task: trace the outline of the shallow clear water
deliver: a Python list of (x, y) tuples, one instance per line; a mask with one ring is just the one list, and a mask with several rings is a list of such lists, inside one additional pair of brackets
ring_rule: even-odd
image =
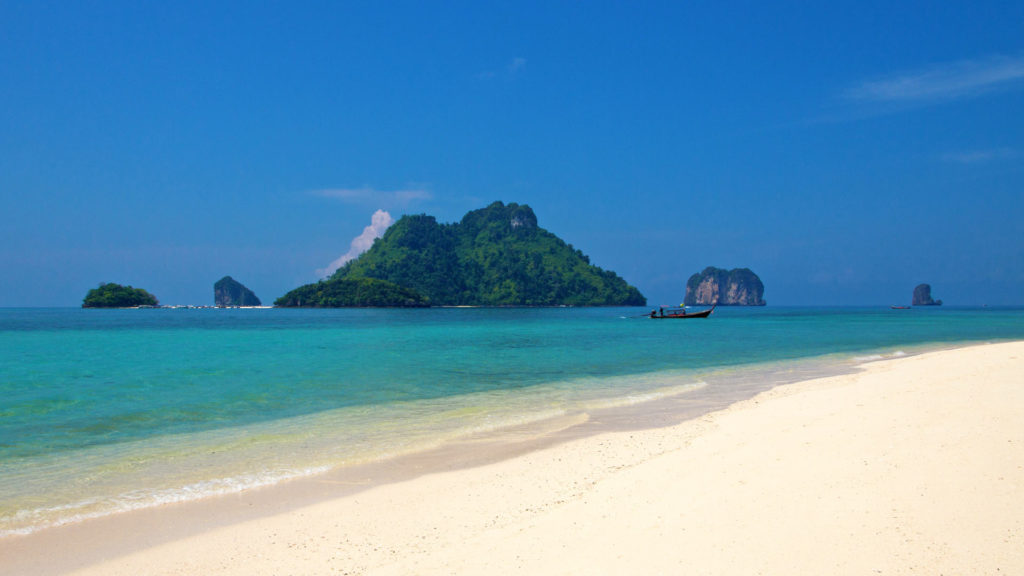
[(746, 370), (787, 360), (817, 358), (839, 365), (858, 357), (953, 343), (1024, 338), (1024, 309), (999, 309), (769, 308), (719, 308), (709, 320), (656, 321), (640, 318), (645, 309), (426, 309), (422, 310), (160, 309), (144, 310), (0, 309), (0, 536), (77, 519), (266, 484), (330, 468), (423, 450), (470, 435), (561, 416), (727, 387)]

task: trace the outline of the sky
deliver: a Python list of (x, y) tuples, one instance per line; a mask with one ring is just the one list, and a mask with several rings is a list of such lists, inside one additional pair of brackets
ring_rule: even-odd
[(230, 274), (267, 302), (319, 277), (367, 241), (366, 235), (404, 214), (430, 214), (447, 223), (496, 200), (531, 205), (541, 225), (642, 290), (651, 304), (681, 302), (688, 276), (708, 266), (750, 268), (763, 279), (768, 305), (908, 304), (914, 286), (925, 281), (946, 304), (1024, 305), (1024, 3), (1016, 2), (238, 2), (0, 2), (0, 306), (78, 306), (87, 291), (105, 281), (144, 287), (166, 304), (213, 304), (213, 282)]

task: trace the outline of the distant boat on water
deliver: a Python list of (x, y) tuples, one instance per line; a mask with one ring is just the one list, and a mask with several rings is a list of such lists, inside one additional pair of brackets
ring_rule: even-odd
[(891, 309), (898, 310), (912, 309), (911, 308), (911, 306), (903, 306), (893, 305), (892, 304)]

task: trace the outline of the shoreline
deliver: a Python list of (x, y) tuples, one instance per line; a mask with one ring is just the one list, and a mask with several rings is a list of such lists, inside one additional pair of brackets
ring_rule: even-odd
[[(714, 368), (697, 372), (661, 373), (656, 377), (672, 385), (640, 392), (637, 396), (629, 394), (595, 400), (566, 411), (442, 440), (437, 444), (372, 459), (332, 465), (310, 464), (265, 482), (247, 472), (241, 476), (200, 480), (182, 488), (160, 488), (149, 503), (133, 491), (128, 507), (78, 515), (56, 523), (0, 532), (0, 553), (6, 542), (22, 539), (47, 539), (49, 531), (58, 531), (60, 540), (75, 539), (76, 530), (86, 530), (96, 522), (117, 524), (122, 517), (130, 524), (134, 519), (163, 511), (191, 516), (190, 507), (219, 509), (216, 517), (208, 514), (202, 525), (230, 523), (281, 511), (277, 501), (298, 502), (293, 507), (340, 494), (316, 490), (318, 485), (359, 485), (361, 489), (407, 480), (423, 474), (492, 463), (534, 450), (603, 433), (665, 428), (722, 409), (774, 387), (812, 378), (852, 373), (863, 361), (895, 357), (918, 354), (958, 346), (950, 343), (904, 346), (900, 350), (857, 356), (844, 353)], [(258, 502), (240, 509), (235, 500), (251, 493)], [(177, 533), (158, 536), (162, 539), (178, 537)], [(84, 549), (78, 556), (87, 556), (94, 551)], [(207, 484), (210, 491), (194, 489)], [(649, 376), (639, 373), (633, 379)]]
[[(565, 522), (564, 512), (583, 506), (596, 492), (621, 482), (629, 470), (637, 487), (610, 491), (615, 496), (630, 495), (628, 500), (655, 501), (659, 496), (642, 485), (664, 480), (644, 469), (654, 467), (666, 454), (685, 455), (720, 430), (750, 425), (745, 421), (773, 405), (837, 391), (857, 396), (858, 383), (905, 371), (922, 363), (949, 365), (938, 374), (932, 365), (912, 379), (937, 378), (962, 395), (964, 391), (953, 372), (980, 368), (963, 367), (963, 357), (990, 357), (1008, 349), (1018, 385), (1024, 341), (968, 346), (864, 364), (862, 371), (783, 385), (699, 417), (663, 428), (612, 432), (554, 440), (558, 433), (541, 437), (524, 430), (521, 443), (503, 443), (505, 452), (451, 446), (448, 453), (408, 459), (406, 473), (381, 482), (386, 466), (377, 465), (206, 501), (144, 510), (43, 531), (32, 535), (0, 542), (0, 573), (60, 574), (82, 567), (85, 573), (131, 573), (146, 565), (146, 573), (172, 573), (189, 554), (187, 573), (232, 573), (229, 566), (218, 568), (213, 564), (232, 554), (263, 553), (267, 530), (281, 535), (273, 541), (307, 537), (306, 541), (334, 541), (334, 558), (302, 555), (301, 563), (287, 547), (267, 561), (279, 571), (297, 565), (303, 573), (329, 573), (328, 566), (360, 572), (386, 573), (390, 562), (415, 572), (421, 567), (407, 563), (454, 554), (466, 573), (482, 558), (459, 556), (459, 538), (489, 541), (517, 526), (521, 535), (533, 535), (535, 523)], [(462, 535), (433, 540), (435, 546), (425, 549), (407, 532), (378, 525), (380, 521), (362, 515), (360, 502), (375, 502), (377, 513), (386, 517), (401, 509), (413, 514), (398, 524), (417, 524), (439, 518), (432, 530)], [(999, 482), (1009, 479), (1016, 500), (996, 503), (1004, 510), (1022, 512), (1024, 480), (1018, 457)], [(381, 554), (369, 548), (371, 541), (390, 542), (400, 550), (413, 543), (416, 553)], [(1024, 568), (1024, 558), (1003, 553), (994, 558), (1011, 561), (1008, 567)], [(1024, 438), (1009, 438), (1004, 448), (1019, 456)], [(1023, 535), (1018, 523), (1003, 540), (1020, 545)], [(479, 508), (467, 516), (459, 516), (448, 509), (473, 504)], [(450, 525), (453, 513), (471, 528), (467, 534)], [(899, 377), (885, 394), (907, 395)], [(841, 416), (856, 409), (829, 406), (830, 416)], [(699, 469), (715, 461), (690, 454)], [(494, 523), (481, 525), (476, 518), (494, 512)], [(482, 460), (460, 461), (467, 453), (490, 456)], [(253, 564), (233, 566), (240, 573), (253, 573)], [(801, 424), (805, 427), (828, 425), (828, 418)], [(853, 406), (879, 403), (879, 398), (866, 397)], [(339, 518), (355, 517), (356, 524), (337, 525)], [(814, 492), (802, 474), (797, 485)], [(476, 493), (491, 493), (491, 499), (475, 500)], [(757, 436), (743, 439), (741, 445), (758, 443)], [(469, 503), (452, 496), (461, 492), (468, 496)], [(579, 427), (580, 422), (566, 422), (566, 430)], [(722, 519), (700, 518), (701, 525)], [(636, 514), (620, 509), (627, 520)], [(945, 472), (962, 474), (955, 465)], [(882, 515), (869, 507), (863, 514)], [(1020, 435), (1021, 423), (1009, 433)], [(492, 493), (501, 484), (508, 489)], [(230, 541), (233, 549), (221, 550)]]

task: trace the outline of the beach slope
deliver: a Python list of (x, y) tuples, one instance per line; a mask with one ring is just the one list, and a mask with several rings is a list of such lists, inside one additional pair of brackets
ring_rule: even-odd
[(409, 481), (381, 486), (285, 513), (227, 526), (116, 557), (75, 572), (79, 574), (655, 574), (1024, 574), (1024, 342), (974, 346), (867, 364), (859, 373), (785, 385), (721, 411), (670, 428), (608, 434), (574, 440), (489, 465), (428, 475)]

